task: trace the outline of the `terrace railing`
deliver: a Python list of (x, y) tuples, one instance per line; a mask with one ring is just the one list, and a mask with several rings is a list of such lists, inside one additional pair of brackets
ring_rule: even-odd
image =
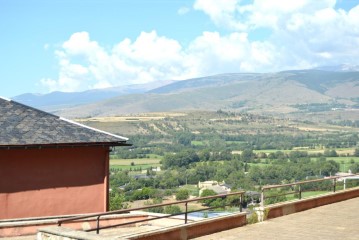
[[(64, 223), (66, 223), (78, 220), (82, 220), (92, 218), (96, 218), (96, 228), (85, 230), (86, 232), (94, 231), (98, 234), (101, 229), (105, 229), (110, 228), (149, 221), (153, 220), (172, 217), (173, 216), (184, 215), (184, 223), (187, 224), (188, 220), (188, 214), (190, 213), (197, 212), (219, 208), (229, 206), (234, 206), (237, 204), (230, 203), (226, 203), (226, 201), (220, 206), (202, 208), (202, 209), (190, 211), (188, 209), (188, 203), (193, 202), (201, 202), (205, 200), (222, 198), (222, 199), (226, 198), (230, 196), (239, 196), (238, 202), (239, 211), (242, 212), (243, 200), (244, 191), (232, 192), (234, 193), (222, 194), (213, 196), (203, 197), (169, 203), (158, 204), (150, 205), (143, 207), (134, 208), (128, 209), (124, 209), (102, 213), (93, 214), (89, 214), (77, 217), (72, 217), (60, 220), (57, 221), (59, 227)], [(100, 224), (101, 217), (111, 215), (128, 213), (132, 211), (147, 210), (152, 208), (156, 208), (161, 207), (172, 205), (177, 205), (179, 204), (184, 204), (185, 208), (184, 212), (173, 214), (168, 214), (161, 216), (151, 216), (151, 218), (133, 221), (114, 225), (104, 226), (101, 227)]]
[[(243, 204), (243, 197), (246, 191), (240, 191), (231, 193), (205, 197), (201, 197), (187, 200), (145, 206), (136, 208), (124, 209), (102, 213), (90, 214), (58, 220), (58, 226), (60, 226), (64, 223), (92, 218), (96, 218), (96, 228), (92, 228), (84, 231), (94, 231), (98, 234), (101, 229), (104, 229), (150, 221), (160, 219), (174, 217), (172, 216), (184, 215), (184, 223), (188, 223), (188, 214), (191, 213), (204, 211), (229, 206), (238, 206), (240, 212), (242, 212)], [(305, 192), (319, 191), (334, 192), (338, 190), (345, 190), (347, 187), (347, 180), (352, 179), (359, 179), (359, 174), (351, 174), (351, 175), (331, 177), (284, 184), (263, 186), (261, 190), (261, 198), (260, 203), (263, 208), (267, 199), (268, 199), (291, 195), (295, 198), (302, 199)], [(160, 216), (152, 216), (149, 218), (119, 224), (104, 226), (100, 226), (101, 217), (111, 215), (128, 213), (132, 211), (148, 210), (152, 208), (156, 208), (180, 204), (184, 204), (184, 212), (173, 214), (167, 214)], [(202, 202), (205, 200), (222, 198), (223, 199), (231, 196), (239, 196), (239, 199), (235, 199), (234, 203), (229, 203), (225, 200), (221, 206), (208, 207), (196, 210), (189, 211), (188, 207), (188, 203), (193, 202)], [(281, 190), (273, 192), (274, 189)]]
[[(302, 199), (303, 193), (308, 192), (318, 191), (329, 192), (335, 192), (338, 190), (345, 190), (347, 187), (347, 179), (359, 179), (359, 174), (351, 174), (344, 176), (337, 176), (318, 179), (304, 181), (285, 184), (263, 186), (261, 190), (261, 206), (264, 207), (266, 199), (276, 198), (284, 196), (291, 195), (295, 198)], [(275, 189), (279, 190), (270, 192), (270, 191)]]

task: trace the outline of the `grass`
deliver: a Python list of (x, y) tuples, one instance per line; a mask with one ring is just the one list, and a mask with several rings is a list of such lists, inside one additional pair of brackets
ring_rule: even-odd
[(351, 160), (354, 160), (354, 162), (359, 162), (359, 157), (356, 157), (351, 156), (347, 157), (327, 157), (327, 160), (333, 160), (339, 163), (345, 162), (346, 163), (350, 163)]
[(145, 156), (147, 156), (151, 159), (162, 159), (163, 157), (163, 156), (155, 154), (148, 154)]
[(251, 167), (254, 166), (261, 167), (265, 167), (269, 165), (270, 164), (262, 163), (249, 163), (247, 164)]
[(161, 159), (155, 158), (139, 158), (135, 159), (111, 159), (110, 161), (110, 165), (116, 165), (131, 166), (132, 161), (135, 165), (135, 166), (142, 165), (153, 165), (155, 164), (160, 165), (160, 163)]
[(286, 150), (270, 149), (266, 149), (262, 150), (253, 150), (253, 152), (257, 154), (258, 153), (267, 153), (265, 154), (272, 153), (276, 153), (278, 151), (285, 153), (288, 153), (292, 151), (293, 150)]
[[(344, 172), (348, 172), (352, 163), (351, 164), (352, 159), (354, 162), (359, 162), (359, 157), (355, 157), (351, 156), (349, 157), (329, 157), (325, 158), (328, 160), (332, 160), (340, 164), (339, 169), (339, 171)], [(311, 160), (315, 160), (318, 158), (311, 158)]]
[(161, 165), (157, 164), (151, 164), (153, 165), (147, 164), (140, 164), (142, 165), (137, 165), (133, 166), (129, 165), (110, 165), (110, 168), (115, 169), (128, 170), (133, 169), (131, 170), (142, 168), (140, 169), (145, 170), (151, 167), (156, 167)]
[[(111, 159), (110, 162), (110, 168), (125, 170), (133, 169), (137, 169), (141, 168), (143, 170), (147, 169), (151, 167), (157, 167), (162, 165), (160, 163), (161, 159), (155, 158), (141, 158), (139, 159)], [(133, 161), (134, 165), (130, 165)]]
[[(306, 198), (322, 194), (328, 193), (330, 191), (309, 191), (307, 192), (302, 192), (302, 198)], [(291, 195), (287, 195), (287, 200), (290, 200), (299, 199), (293, 195), (295, 194), (289, 194)]]
[[(317, 148), (313, 149), (305, 148), (295, 148), (292, 150), (288, 150), (272, 149), (254, 150), (252, 151), (255, 153), (274, 153), (278, 151), (280, 151), (284, 153), (289, 153), (293, 151), (304, 151), (310, 153), (308, 154), (315, 153), (324, 153), (325, 150), (329, 150), (328, 149), (324, 149)], [(353, 154), (355, 150), (354, 148), (338, 148), (334, 149), (338, 154)]]
[(191, 145), (196, 146), (204, 146), (208, 144), (204, 141), (191, 141)]
[(184, 185), (179, 188), (178, 187), (178, 191), (180, 189), (185, 189), (189, 191), (190, 195), (197, 196), (198, 196), (199, 192), (199, 190), (197, 186), (198, 185), (193, 185), (187, 184), (189, 185)]

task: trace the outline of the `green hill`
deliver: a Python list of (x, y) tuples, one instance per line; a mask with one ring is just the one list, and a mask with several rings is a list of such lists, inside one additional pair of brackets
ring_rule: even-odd
[(60, 110), (54, 113), (64, 116), (73, 118), (78, 117), (111, 116), (151, 112), (185, 111), (192, 110), (219, 110), (264, 113), (283, 114), (299, 112), (313, 112), (328, 111), (334, 109), (352, 109), (358, 107), (359, 99), (359, 72), (333, 72), (317, 70), (300, 70), (275, 73), (226, 74), (180, 81), (152, 90), (148, 93), (127, 95), (113, 98), (91, 104)]

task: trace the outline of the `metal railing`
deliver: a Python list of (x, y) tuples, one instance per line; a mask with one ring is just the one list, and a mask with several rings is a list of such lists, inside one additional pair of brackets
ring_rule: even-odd
[[(86, 232), (94, 231), (98, 234), (101, 229), (105, 229), (110, 228), (149, 221), (153, 220), (172, 217), (173, 216), (184, 215), (185, 218), (184, 221), (186, 225), (188, 221), (188, 213), (198, 212), (229, 206), (233, 206), (233, 204), (226, 204), (226, 202), (220, 206), (211, 207), (203, 208), (198, 210), (188, 211), (188, 202), (200, 202), (204, 200), (214, 199), (219, 198), (225, 198), (230, 196), (239, 195), (239, 211), (242, 212), (243, 198), (245, 191), (240, 191), (226, 194), (222, 194), (213, 196), (203, 197), (169, 203), (158, 204), (150, 205), (143, 207), (134, 208), (128, 209), (124, 209), (102, 213), (90, 214), (85, 215), (76, 217), (72, 217), (60, 220), (57, 221), (59, 227), (64, 223), (91, 218), (96, 218), (96, 228), (85, 230)], [(150, 218), (139, 220), (118, 224), (106, 226), (100, 226), (100, 221), (102, 216), (106, 216), (116, 214), (121, 214), (128, 213), (132, 211), (136, 211), (149, 209), (158, 207), (162, 207), (172, 205), (177, 205), (180, 204), (185, 204), (185, 212), (178, 213), (174, 214), (167, 214), (163, 216), (153, 216)]]
[[(289, 195), (293, 195), (299, 199), (302, 199), (302, 193), (306, 192), (315, 191), (319, 191), (336, 192), (338, 188), (345, 190), (346, 188), (346, 183), (345, 178), (352, 179), (359, 176), (358, 174), (351, 174), (344, 176), (337, 176), (318, 179), (309, 180), (291, 183), (285, 184), (275, 185), (263, 186), (261, 190), (261, 197), (260, 201), (262, 207), (264, 207), (266, 199)], [(303, 186), (307, 184), (321, 183), (326, 181), (331, 181), (331, 184), (329, 185), (320, 186), (319, 188), (304, 188)], [(272, 194), (266, 197), (264, 192), (272, 189), (277, 189), (286, 190), (288, 191), (282, 191), (278, 194)], [(339, 185), (338, 179), (344, 179), (340, 182), (344, 185)]]

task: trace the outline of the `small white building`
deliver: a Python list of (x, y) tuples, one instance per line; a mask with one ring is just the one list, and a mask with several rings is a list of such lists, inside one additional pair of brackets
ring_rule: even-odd
[(231, 186), (227, 184), (223, 181), (222, 182), (214, 181), (203, 181), (205, 182), (200, 182), (198, 183), (199, 193), (201, 195), (203, 191), (203, 190), (207, 189), (212, 190), (218, 194), (226, 194), (231, 192)]

